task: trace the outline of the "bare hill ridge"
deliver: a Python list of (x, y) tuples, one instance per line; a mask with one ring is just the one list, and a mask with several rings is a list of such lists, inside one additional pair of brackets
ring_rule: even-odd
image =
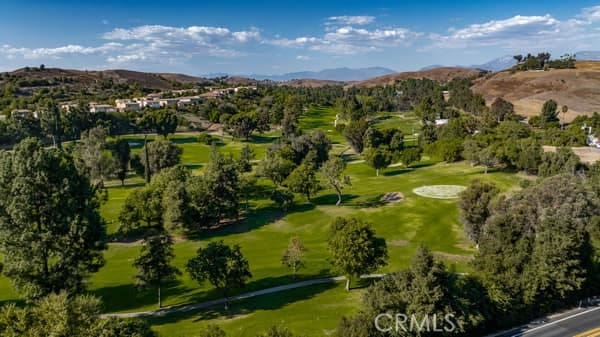
[(564, 69), (544, 71), (534, 71), (516, 72), (504, 71), (496, 73), (477, 79), (472, 89), (483, 96), (489, 105), (496, 97), (502, 97), (514, 104), (516, 112), (529, 117), (538, 115), (544, 102), (549, 99), (554, 99), (560, 106), (566, 105), (570, 108), (565, 118), (568, 122), (580, 114), (590, 114), (596, 111), (600, 112), (600, 62), (588, 61), (584, 62), (577, 62), (576, 69)]
[(369, 86), (388, 85), (400, 80), (404, 80), (412, 78), (416, 79), (425, 78), (442, 82), (447, 82), (455, 78), (468, 78), (481, 76), (487, 72), (483, 70), (459, 67), (439, 67), (437, 68), (428, 69), (420, 71), (401, 72), (383, 76), (377, 77), (363, 81), (352, 82), (350, 85), (361, 86)]

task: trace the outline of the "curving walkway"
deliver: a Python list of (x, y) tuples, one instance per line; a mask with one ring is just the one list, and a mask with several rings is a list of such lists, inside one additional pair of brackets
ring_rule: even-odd
[[(148, 311), (121, 313), (112, 313), (100, 315), (101, 317), (130, 318), (140, 317), (163, 316), (171, 314), (185, 312), (213, 307), (221, 304), (225, 304), (225, 298), (190, 304), (166, 307), (155, 311)], [(229, 302), (242, 300), (258, 296), (280, 292), (297, 288), (327, 283), (343, 281), (346, 279), (345, 276), (339, 276), (335, 277), (329, 277), (298, 282), (269, 288), (258, 290), (237, 295), (229, 298)], [(370, 274), (361, 276), (361, 278), (381, 278), (387, 274)]]

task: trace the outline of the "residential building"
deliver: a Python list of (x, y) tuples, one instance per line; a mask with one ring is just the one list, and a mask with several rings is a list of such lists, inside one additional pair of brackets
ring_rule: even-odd
[(121, 112), (134, 111), (139, 111), (141, 107), (140, 103), (129, 99), (117, 99), (116, 101), (115, 99), (116, 109)]
[(106, 104), (104, 104), (90, 103), (89, 108), (90, 113), (107, 113), (116, 112), (116, 110), (114, 106)]

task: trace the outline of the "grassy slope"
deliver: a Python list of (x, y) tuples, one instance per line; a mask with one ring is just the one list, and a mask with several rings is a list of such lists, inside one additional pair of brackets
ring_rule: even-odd
[[(365, 163), (349, 164), (346, 173), (351, 176), (352, 186), (345, 191), (344, 204), (340, 207), (333, 206), (336, 198), (331, 190), (322, 190), (316, 197), (313, 204), (305, 203), (301, 196), (297, 196), (298, 204), (285, 215), (276, 209), (269, 200), (257, 199), (251, 201), (252, 211), (243, 222), (213, 232), (198, 240), (176, 242), (176, 265), (183, 270), (186, 261), (192, 257), (198, 247), (214, 239), (240, 244), (243, 252), (248, 259), (254, 276), (243, 292), (292, 282), (289, 271), (280, 265), (280, 257), (291, 236), (300, 236), (308, 250), (306, 257), (306, 269), (301, 271), (299, 278), (312, 278), (325, 275), (337, 274), (327, 261), (326, 240), (329, 223), (337, 216), (359, 216), (372, 222), (378, 234), (386, 238), (390, 255), (389, 264), (383, 271), (393, 271), (405, 266), (418, 245), (424, 243), (459, 271), (468, 269), (467, 262), (473, 250), (462, 234), (455, 201), (428, 199), (413, 194), (412, 189), (422, 185), (445, 184), (467, 185), (474, 178), (494, 181), (505, 190), (514, 187), (514, 176), (506, 173), (482, 174), (482, 169), (463, 164), (440, 164), (424, 161), (417, 169), (389, 168), (379, 178)], [(356, 310), (358, 292), (345, 293), (337, 286), (312, 287), (248, 300), (234, 306), (228, 317), (221, 312), (203, 312), (171, 316), (151, 322), (163, 336), (182, 336), (189, 332), (196, 332), (209, 321), (221, 323), (233, 336), (249, 336), (274, 324), (284, 321), (291, 328), (308, 336), (319, 336), (335, 327), (340, 316)], [(93, 293), (103, 298), (106, 311), (133, 311), (154, 309), (156, 305), (155, 291), (137, 292), (133, 285), (134, 269), (130, 266), (140, 250), (136, 244), (111, 244), (105, 255), (107, 264), (91, 278), (89, 287)], [(163, 304), (176, 305), (219, 297), (209, 285), (197, 285), (184, 273), (177, 282), (163, 289)], [(308, 112), (301, 121), (303, 129), (322, 129), (334, 142), (334, 153), (347, 147), (341, 134), (333, 129), (332, 122), (336, 113), (331, 109), (315, 109)], [(208, 146), (195, 142), (191, 136), (178, 136), (173, 138), (184, 148), (183, 162), (198, 171), (208, 160)], [(109, 201), (100, 209), (109, 224), (109, 231), (116, 231), (116, 219), (122, 202), (133, 187), (109, 187)], [(382, 127), (401, 127), (407, 135), (416, 122), (412, 117), (404, 120), (387, 113), (390, 117), (381, 121)], [(397, 204), (380, 206), (377, 201), (384, 192), (402, 192), (406, 199)], [(14, 299), (15, 295), (6, 279), (0, 277), (0, 300)], [(264, 150), (272, 138), (256, 137), (253, 144), (260, 160), (264, 154)], [(243, 143), (225, 140), (219, 149), (231, 153), (239, 152)], [(264, 188), (271, 188), (267, 181), (259, 181)], [(140, 178), (135, 178), (127, 183), (138, 183)]]

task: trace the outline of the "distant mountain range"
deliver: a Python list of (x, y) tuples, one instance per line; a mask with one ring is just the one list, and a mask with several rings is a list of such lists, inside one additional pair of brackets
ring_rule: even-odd
[(576, 58), (577, 60), (594, 61), (600, 61), (600, 51), (581, 51), (576, 53), (575, 52)]
[[(382, 67), (356, 68), (350, 68), (344, 67), (342, 68), (326, 69), (319, 71), (307, 71), (287, 73), (278, 75), (264, 75), (260, 74), (242, 75), (234, 75), (236, 76), (245, 77), (260, 80), (283, 81), (288, 81), (296, 79), (313, 79), (320, 80), (343, 81), (358, 81), (380, 76), (391, 74), (396, 72), (394, 70)], [(227, 76), (232, 76), (231, 74), (221, 73), (212, 73), (210, 74), (202, 75), (202, 77), (213, 78)]]
[[(489, 61), (485, 63), (476, 65), (471, 65), (465, 66), (455, 65), (451, 67), (461, 67), (465, 68), (478, 69), (495, 72), (510, 68), (516, 64), (516, 60), (511, 55), (507, 55)], [(419, 70), (425, 71), (438, 68), (447, 67), (447, 66), (436, 64), (437, 65), (432, 65), (424, 67)]]

